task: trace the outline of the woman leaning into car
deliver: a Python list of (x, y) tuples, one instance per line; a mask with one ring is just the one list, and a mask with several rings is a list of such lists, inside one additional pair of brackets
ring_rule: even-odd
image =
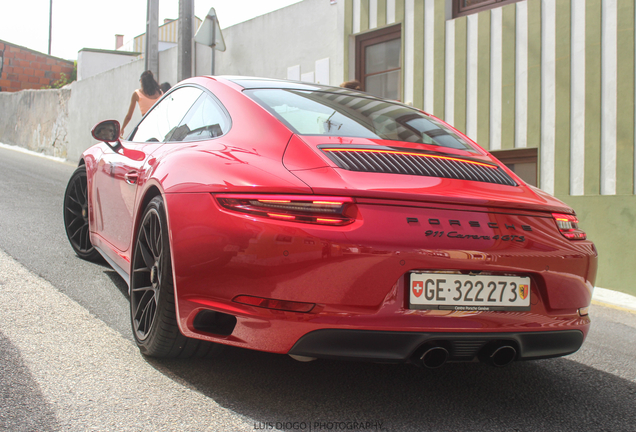
[(152, 71), (148, 70), (143, 72), (140, 78), (141, 88), (134, 91), (132, 95), (130, 105), (122, 126), (120, 134), (123, 138), (125, 128), (130, 121), (134, 112), (135, 104), (138, 104), (143, 117), (146, 113), (163, 94), (160, 86), (154, 78)]

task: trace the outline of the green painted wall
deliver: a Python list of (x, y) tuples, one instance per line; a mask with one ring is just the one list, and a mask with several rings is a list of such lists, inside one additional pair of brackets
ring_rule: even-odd
[(377, 25), (378, 27), (382, 27), (386, 25), (386, 0), (378, 0), (377, 3), (378, 3), (377, 16)]
[(515, 63), (516, 47), (516, 8), (514, 4), (503, 6), (502, 15), (502, 143), (501, 145), (502, 149), (510, 149), (514, 148), (515, 134), (515, 94), (516, 92), (515, 87), (516, 83), (515, 76), (516, 67)]
[(570, 186), (570, 141), (570, 114), (571, 96), (570, 92), (571, 58), (570, 54), (571, 34), (571, 18), (569, 2), (556, 2), (556, 36), (555, 59), (556, 88), (555, 107), (556, 111), (555, 150), (555, 194), (560, 195), (569, 194)]
[(486, 149), (489, 149), (490, 131), (490, 46), (491, 18), (490, 12), (483, 12), (479, 14), (478, 29), (478, 50), (479, 54), (478, 59), (477, 84), (478, 82), (477, 97), (477, 142)]
[(617, 194), (632, 194), (634, 190), (634, 57), (634, 29), (635, 9), (633, 0), (619, 0), (618, 5), (617, 41), (619, 55), (617, 59), (617, 86), (618, 90), (617, 111)]
[(556, 196), (575, 209), (580, 222), (580, 227), (588, 234), (588, 238), (595, 243), (599, 256), (599, 268), (596, 285), (600, 287), (622, 291), (636, 296), (636, 284), (632, 281), (636, 280), (636, 268), (634, 254), (631, 250), (636, 241), (636, 195), (618, 195), (614, 196)]
[[(423, 107), (424, 93), (424, 26), (416, 24), (414, 30), (414, 66), (413, 97), (412, 102), (414, 106)], [(416, 23), (423, 23), (425, 18), (424, 9), (424, 2), (415, 2), (414, 7), (414, 12), (415, 16), (414, 21)]]
[(434, 103), (434, 115), (440, 118), (444, 118), (445, 106), (445, 42), (446, 32), (444, 4), (445, 0), (436, 0), (435, 5), (435, 37), (434, 60), (435, 64), (434, 71), (435, 80)]
[(360, 31), (363, 32), (369, 29), (369, 0), (360, 0)]
[(585, 195), (598, 195), (600, 191), (600, 151), (601, 129), (601, 0), (587, 0), (586, 5), (586, 73), (585, 140)]
[(527, 147), (536, 148), (540, 147), (541, 135), (541, 0), (528, 0), (528, 70), (527, 139)]
[(455, 90), (454, 113), (454, 121), (453, 125), (461, 131), (466, 131), (466, 112), (467, 102), (466, 98), (467, 82), (467, 21), (466, 17), (462, 17), (455, 20)]

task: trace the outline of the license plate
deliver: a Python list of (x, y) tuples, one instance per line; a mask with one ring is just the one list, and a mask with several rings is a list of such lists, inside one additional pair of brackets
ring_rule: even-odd
[(410, 309), (432, 309), (466, 311), (530, 310), (530, 277), (486, 275), (470, 275), (446, 273), (437, 273), (415, 272), (410, 274), (409, 282), (410, 304)]

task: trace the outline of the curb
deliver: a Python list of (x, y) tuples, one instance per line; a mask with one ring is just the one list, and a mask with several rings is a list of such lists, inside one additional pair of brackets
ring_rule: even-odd
[(598, 305), (611, 307), (633, 313), (636, 313), (636, 297), (628, 294), (599, 287), (595, 287), (592, 299), (592, 303)]
[(17, 151), (22, 153), (27, 154), (34, 156), (43, 158), (57, 162), (66, 164), (71, 165), (76, 165), (67, 160), (68, 159), (48, 155), (21, 147), (20, 146), (5, 144), (0, 141), (0, 148)]

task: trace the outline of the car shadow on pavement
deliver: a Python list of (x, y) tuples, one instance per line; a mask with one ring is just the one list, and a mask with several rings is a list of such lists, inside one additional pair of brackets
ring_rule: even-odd
[(254, 421), (254, 429), (267, 429), (268, 423), (289, 428), (296, 422), (297, 430), (309, 430), (308, 423), (316, 428), (329, 422), (358, 422), (375, 424), (382, 423), (383, 430), (413, 431), (430, 430), (492, 431), (537, 430), (581, 431), (602, 430), (615, 431), (632, 430), (636, 424), (636, 383), (615, 376), (566, 358), (515, 363), (500, 369), (478, 363), (454, 363), (435, 370), (418, 368), (414, 366), (318, 360), (310, 363), (297, 362), (286, 356), (228, 348), (215, 359), (165, 360), (148, 359), (149, 363), (171, 378), (204, 394), (222, 406), (246, 417), (249, 422)]
[(38, 384), (25, 364), (18, 349), (12, 344), (10, 340), (0, 333), (0, 381), (0, 430), (15, 431), (54, 431), (63, 430), (55, 415), (55, 411), (40, 391)]
[(104, 269), (104, 273), (124, 296), (125, 298), (129, 298), (128, 286), (122, 277), (115, 271), (109, 266)]

